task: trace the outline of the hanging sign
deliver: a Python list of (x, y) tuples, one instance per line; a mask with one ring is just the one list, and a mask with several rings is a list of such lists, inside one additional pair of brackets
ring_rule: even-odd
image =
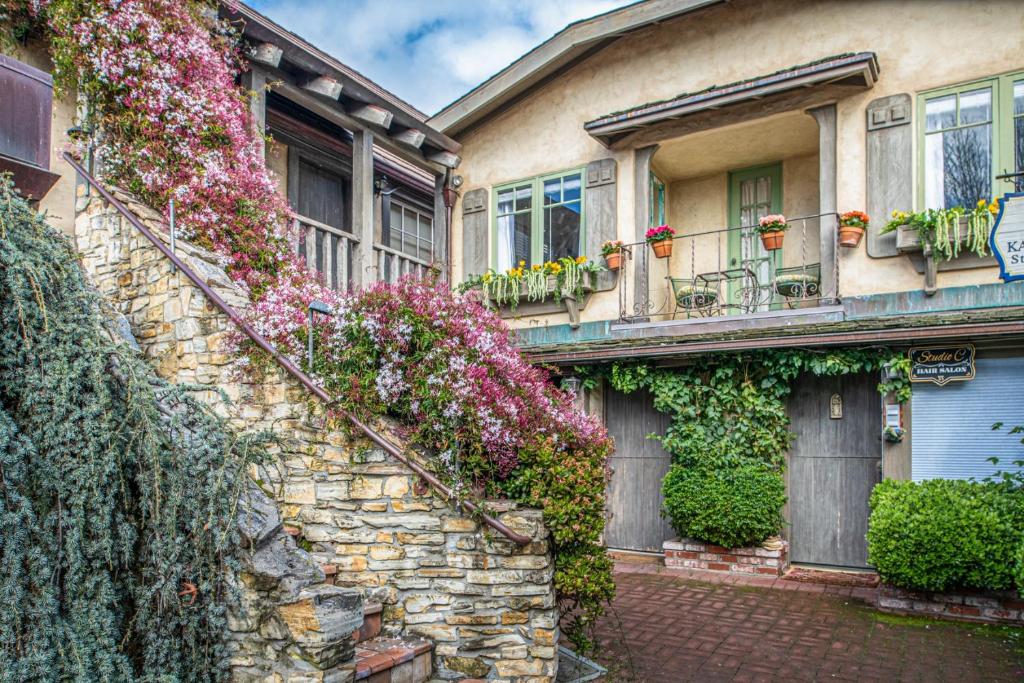
[(1000, 278), (1006, 282), (1024, 279), (1024, 193), (1008, 193), (999, 199), (999, 212), (990, 235), (989, 244), (1000, 265)]
[(975, 349), (972, 344), (957, 346), (933, 347), (916, 347), (910, 349), (911, 370), (910, 375), (911, 382), (931, 382), (940, 386), (952, 381), (965, 381), (973, 379), (975, 375)]

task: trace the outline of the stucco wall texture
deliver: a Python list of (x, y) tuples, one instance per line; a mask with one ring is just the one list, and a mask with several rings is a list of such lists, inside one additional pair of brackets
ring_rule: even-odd
[[(866, 205), (866, 105), (876, 98), (899, 93), (917, 94), (931, 89), (1024, 69), (1024, 4), (1014, 0), (996, 0), (980, 3), (870, 0), (856, 3), (839, 0), (799, 0), (784, 3), (735, 0), (635, 32), (564, 72), (523, 99), (460, 136), (464, 160), (458, 171), (464, 178), (464, 191), (579, 166), (610, 156), (618, 161), (617, 208), (620, 240), (634, 240), (633, 150), (610, 151), (584, 131), (583, 123), (603, 115), (689, 92), (767, 74), (844, 52), (875, 52), (882, 72), (873, 88), (856, 92), (837, 102), (837, 210), (863, 210)], [(905, 255), (877, 260), (868, 256), (863, 241), (859, 248), (840, 250), (841, 294), (847, 296), (922, 289), (922, 278)], [(690, 220), (726, 227), (725, 175), (732, 167), (726, 165), (681, 183), (667, 176), (670, 220), (685, 229)], [(786, 213), (817, 203), (809, 185), (817, 170), (801, 144), (798, 154), (778, 156), (797, 171), (795, 183), (784, 173)], [(941, 287), (996, 282), (996, 268), (944, 271), (938, 280)], [(618, 293), (613, 291), (596, 295), (583, 313), (583, 320), (617, 319)], [(565, 323), (565, 313), (540, 317), (523, 316), (511, 321), (515, 327)], [(461, 245), (461, 210), (455, 210), (452, 244)], [(462, 280), (461, 247), (454, 251), (454, 280)], [(678, 172), (685, 159), (662, 164)], [(652, 273), (652, 291), (663, 274)], [(708, 159), (700, 158), (700, 167), (708, 169)], [(872, 216), (875, 222), (886, 222), (886, 216)]]

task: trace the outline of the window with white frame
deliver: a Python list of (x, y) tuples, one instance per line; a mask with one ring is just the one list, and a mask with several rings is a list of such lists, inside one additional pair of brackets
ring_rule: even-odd
[(580, 256), (584, 239), (582, 169), (575, 169), (502, 185), (495, 188), (494, 225), (494, 246), (492, 260), (499, 273), (523, 262), (528, 266), (567, 257)]
[(996, 177), (1024, 171), (1024, 74), (1010, 74), (924, 93), (920, 98), (921, 125), (920, 152), (920, 200), (924, 208), (972, 207), (981, 199), (988, 201), (1008, 191), (1024, 189), (1024, 177)]

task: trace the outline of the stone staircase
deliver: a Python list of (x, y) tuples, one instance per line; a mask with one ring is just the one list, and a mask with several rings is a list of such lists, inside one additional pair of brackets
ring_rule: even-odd
[(433, 666), (432, 659), (433, 645), (427, 640), (389, 638), (380, 636), (382, 606), (378, 603), (366, 602), (363, 610), (364, 618), (362, 627), (353, 636), (355, 640), (355, 681), (366, 681), (370, 683), (424, 683), (431, 679)]

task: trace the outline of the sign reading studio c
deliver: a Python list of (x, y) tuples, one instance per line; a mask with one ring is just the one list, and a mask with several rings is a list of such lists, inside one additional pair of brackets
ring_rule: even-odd
[(975, 375), (975, 349), (973, 345), (967, 344), (958, 346), (930, 347), (915, 347), (910, 349), (911, 370), (910, 375), (911, 382), (931, 382), (941, 386), (951, 381), (964, 381), (973, 379)]
[(1024, 279), (1024, 193), (1008, 193), (998, 200), (1000, 209), (990, 236), (990, 246), (1000, 265), (1000, 278), (1006, 282)]

